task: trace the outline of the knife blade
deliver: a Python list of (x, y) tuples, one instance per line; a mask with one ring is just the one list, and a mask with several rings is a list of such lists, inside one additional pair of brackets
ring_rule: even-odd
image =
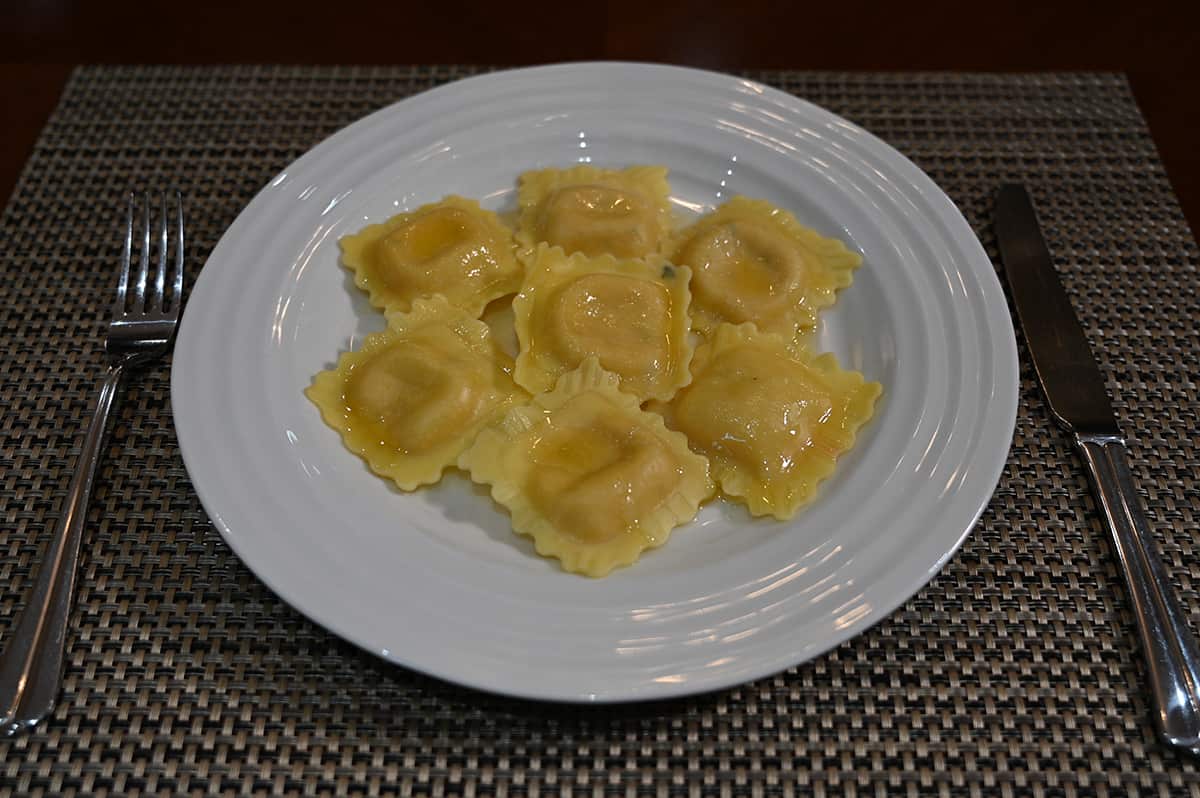
[(1129, 592), (1155, 706), (1155, 726), (1166, 744), (1200, 756), (1200, 653), (1158, 554), (1128, 463), (1125, 448), (1101, 372), (1056, 271), (1028, 193), (1022, 185), (1004, 185), (996, 196), (994, 226), (1013, 302), (1039, 382), (1053, 416), (1070, 434), (1088, 470), (1091, 486), (1114, 545)]
[(1104, 381), (1067, 294), (1058, 278), (1040, 230), (1034, 208), (1025, 189), (1018, 185), (1002, 186), (996, 200), (995, 228), (1012, 296), (1036, 371), (1053, 414), (1069, 431), (1113, 435), (1120, 434)]

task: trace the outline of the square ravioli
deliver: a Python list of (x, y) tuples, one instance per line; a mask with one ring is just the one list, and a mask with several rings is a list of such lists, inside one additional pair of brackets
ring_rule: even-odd
[(814, 357), (791, 349), (781, 336), (759, 332), (752, 323), (738, 326), (722, 324), (709, 342), (698, 347), (692, 364), (693, 380), (669, 405), (657, 405), (671, 428), (684, 432), (693, 448), (709, 457), (715, 478), (726, 495), (743, 500), (753, 515), (769, 515), (785, 521), (815, 497), (819, 483), (832, 474), (838, 457), (852, 448), (858, 431), (871, 417), (882, 387), (856, 372), (840, 369), (831, 353)]
[(476, 201), (449, 195), (442, 200), (393, 217), (341, 238), (342, 263), (354, 273), (356, 285), (367, 292), (371, 304), (385, 311), (408, 311), (416, 299), (439, 295), (476, 318), (491, 300), (515, 292), (521, 283), (522, 268), (516, 258), (513, 235), (496, 214), (482, 209)]
[(817, 328), (817, 311), (834, 303), (837, 290), (851, 285), (853, 271), (861, 265), (861, 256), (847, 248), (842, 242), (821, 235), (799, 223), (793, 215), (762, 200), (735, 197), (677, 234), (667, 251), (671, 262), (692, 267), (692, 321), (698, 332), (707, 336), (722, 322), (737, 324), (753, 321), (761, 331), (781, 334), (796, 346)]
[(579, 369), (563, 375), (552, 392), (535, 396), (530, 404), (510, 410), (502, 421), (481, 431), (472, 447), (459, 458), (459, 465), (477, 482), (490, 485), (493, 498), (510, 510), (514, 531), (532, 538), (539, 555), (557, 558), (564, 570), (594, 577), (606, 576), (613, 568), (633, 564), (644, 550), (664, 545), (675, 526), (690, 521), (714, 489), (705, 458), (689, 450), (685, 436), (666, 428), (660, 416), (641, 410), (635, 397), (617, 390), (618, 376), (602, 369), (595, 357), (586, 358)]
[(659, 252), (670, 234), (671, 217), (666, 167), (636, 166), (621, 170), (607, 170), (584, 165), (565, 169), (547, 169), (522, 173), (519, 179), (518, 200), (520, 212), (517, 238), (523, 257), (532, 254), (540, 242), (561, 247), (568, 255), (577, 252), (592, 256), (608, 254), (621, 258), (636, 258)]
[(560, 375), (577, 367), (588, 355), (596, 355), (602, 367), (619, 375), (621, 389), (642, 399), (655, 398), (666, 400), (691, 379), (688, 367), (693, 349), (689, 336), (690, 269), (675, 267), (657, 255), (642, 259), (618, 259), (611, 256), (589, 257), (580, 253), (567, 257), (560, 248), (540, 245), (529, 263), (524, 284), (512, 303), (520, 350), (513, 373), (517, 383), (534, 393), (550, 389)]
[(335, 369), (318, 373), (304, 393), (318, 406), (325, 422), (340, 434), (346, 447), (365, 460), (371, 470), (407, 491), (438, 481), (446, 467), (453, 465), (481, 427), (529, 396), (511, 381), (512, 360), (495, 345), (486, 324), (451, 306), (442, 296), (414, 301), (411, 313), (390, 313), (388, 330), (368, 336), (359, 350), (342, 354)]

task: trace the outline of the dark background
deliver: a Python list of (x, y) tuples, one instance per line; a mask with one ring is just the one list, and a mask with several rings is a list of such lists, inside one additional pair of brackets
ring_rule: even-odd
[(303, 0), (230, 3), (169, 0), (143, 4), (124, 0), (0, 0), (0, 44), (6, 63), (0, 66), (0, 101), (4, 109), (0, 142), (0, 196), (8, 198), (40, 128), (55, 104), (72, 65), (83, 63), (469, 63), (511, 65), (599, 59), (654, 61), (717, 69), (772, 68), (831, 70), (955, 70), (986, 71), (1094, 70), (1126, 72), (1193, 230), (1200, 224), (1200, 117), (1196, 80), (1200, 73), (1200, 2), (1136, 2), (923, 2), (719, 2), (539, 0), (512, 2), (307, 2)]

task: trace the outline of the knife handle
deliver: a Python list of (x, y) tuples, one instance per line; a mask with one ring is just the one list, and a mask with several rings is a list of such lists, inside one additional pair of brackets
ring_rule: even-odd
[(1129, 591), (1156, 707), (1156, 724), (1162, 737), (1170, 745), (1200, 756), (1200, 652), (1160, 560), (1134, 484), (1122, 438), (1113, 436), (1076, 434), (1075, 441), (1089, 469), (1092, 486), (1112, 537)]

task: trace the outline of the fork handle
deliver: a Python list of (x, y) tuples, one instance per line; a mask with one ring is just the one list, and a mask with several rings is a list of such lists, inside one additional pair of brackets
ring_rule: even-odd
[(109, 419), (125, 365), (118, 363), (109, 367), (71, 481), (64, 510), (56, 524), (41, 568), (25, 609), (8, 636), (0, 661), (0, 733), (10, 735), (32, 727), (53, 711), (60, 688), (63, 670), (66, 632), (71, 609), (82, 536), (90, 495)]
[(1127, 460), (1123, 441), (1118, 437), (1076, 434), (1076, 443), (1088, 467), (1093, 489), (1112, 537), (1128, 589), (1147, 666), (1147, 674), (1155, 705), (1155, 724), (1165, 743), (1195, 755), (1200, 754), (1200, 653), (1155, 547), (1153, 535), (1146, 520)]

